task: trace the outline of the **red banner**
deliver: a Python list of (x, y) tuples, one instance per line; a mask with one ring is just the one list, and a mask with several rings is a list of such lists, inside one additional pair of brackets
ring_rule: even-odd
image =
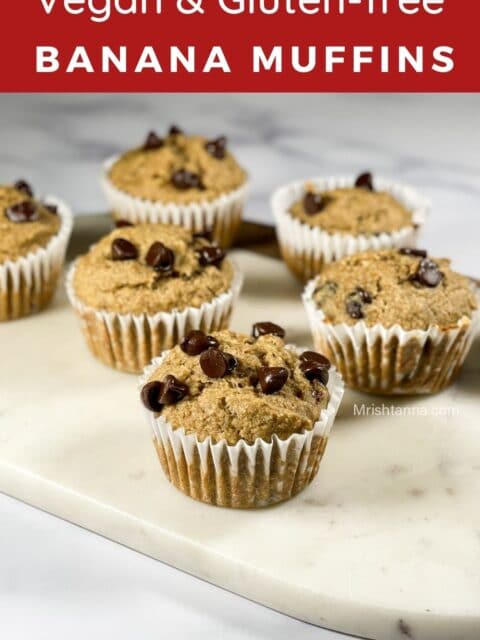
[(454, 0), (23, 0), (2, 6), (2, 22), (0, 91), (59, 91), (84, 92), (151, 91), (155, 92), (244, 91), (278, 92), (401, 91), (451, 92), (480, 90), (479, 57), (477, 50), (480, 3)]

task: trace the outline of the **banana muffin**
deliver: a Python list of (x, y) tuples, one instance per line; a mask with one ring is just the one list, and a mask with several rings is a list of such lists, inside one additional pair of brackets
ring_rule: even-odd
[(454, 380), (468, 352), (478, 321), (478, 297), (472, 281), (450, 269), (450, 260), (430, 258), (424, 250), (407, 248), (396, 250), (372, 251), (354, 255), (326, 266), (321, 275), (307, 285), (304, 298), (316, 345), (324, 350), (343, 374), (347, 384), (360, 390), (388, 393), (429, 393), (440, 391)]
[(187, 136), (177, 127), (172, 127), (164, 138), (151, 131), (143, 145), (127, 152), (107, 164), (103, 184), (115, 218), (135, 223), (144, 222), (179, 224), (197, 232), (210, 230), (213, 239), (224, 246), (230, 245), (234, 233), (239, 224), (244, 203), (247, 174), (229, 150), (227, 140), (224, 136), (212, 139), (200, 136)]
[(139, 372), (156, 355), (178, 343), (187, 331), (194, 329), (218, 330), (227, 327), (233, 304), (241, 284), (241, 277), (222, 249), (188, 230), (168, 225), (149, 224), (118, 228), (103, 238), (76, 262), (69, 276), (68, 290), (72, 304), (81, 318), (87, 342), (94, 355), (109, 365), (126, 371)]
[(326, 264), (361, 251), (372, 249), (394, 248), (414, 245), (418, 228), (423, 223), (429, 204), (409, 187), (386, 182), (380, 179), (374, 180), (371, 173), (364, 173), (354, 181), (347, 179), (319, 179), (306, 182), (298, 182), (277, 191), (272, 200), (282, 253), (291, 270), (303, 280), (321, 272)]
[[(338, 374), (330, 368), (330, 362), (320, 354), (310, 351), (302, 352), (285, 345), (281, 328), (271, 323), (258, 323), (250, 336), (227, 331), (209, 334), (197, 331), (189, 333), (181, 343), (151, 365), (142, 380), (141, 397), (154, 431), (154, 442), (163, 468), (170, 480), (185, 493), (200, 500), (224, 506), (246, 507), (261, 506), (289, 498), (305, 487), (314, 477), (326, 446), (329, 431), (341, 398), (342, 386)], [(207, 470), (202, 469), (202, 459), (206, 456)], [(178, 446), (172, 446), (172, 438), (178, 441)]]
[(25, 180), (19, 180), (15, 184), (0, 186), (0, 320), (9, 320), (18, 318), (44, 308), (50, 301), (54, 293), (64, 260), (65, 252), (72, 225), (72, 216), (66, 205), (50, 198), (44, 202), (35, 198), (32, 187)]
[(339, 188), (320, 191), (312, 184), (306, 183), (304, 197), (293, 204), (290, 210), (292, 216), (313, 227), (318, 227), (330, 233), (344, 233), (356, 236), (361, 235), (377, 235), (381, 233), (392, 233), (406, 227), (413, 227), (412, 212), (388, 192), (375, 190), (361, 186)]

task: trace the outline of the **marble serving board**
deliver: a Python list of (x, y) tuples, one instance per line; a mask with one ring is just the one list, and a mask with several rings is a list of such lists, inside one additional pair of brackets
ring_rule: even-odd
[[(62, 291), (51, 308), (35, 317), (0, 325), (0, 488), (3, 492), (222, 587), (307, 622), (375, 639), (478, 640), (480, 633), (480, 429), (479, 413), (480, 343), (476, 343), (461, 378), (453, 388), (434, 398), (404, 398), (393, 401), (347, 392), (317, 479), (307, 490), (289, 502), (265, 510), (239, 511), (209, 507), (185, 497), (169, 484), (159, 466), (138, 398), (136, 377), (109, 370), (90, 356)], [(233, 328), (248, 331), (254, 321), (273, 320), (286, 327), (291, 342), (306, 346), (311, 343), (300, 299), (301, 288), (280, 261), (239, 249), (234, 257), (246, 275), (245, 289), (233, 319)], [(370, 415), (377, 412), (395, 411), (395, 415)]]

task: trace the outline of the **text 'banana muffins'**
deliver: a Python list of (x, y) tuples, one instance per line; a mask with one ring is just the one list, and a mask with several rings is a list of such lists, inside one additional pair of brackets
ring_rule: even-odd
[(230, 245), (241, 218), (245, 194), (247, 175), (230, 152), (226, 137), (211, 139), (200, 136), (187, 136), (176, 127), (172, 127), (167, 136), (161, 137), (153, 132), (149, 134), (143, 146), (127, 152), (109, 164), (103, 182), (115, 219), (124, 219), (134, 223), (144, 222), (177, 224), (198, 232), (210, 230), (214, 240), (223, 246)]
[(296, 182), (277, 190), (272, 199), (272, 203), (282, 254), (289, 267), (296, 275), (305, 280), (321, 272), (325, 265), (349, 255), (370, 249), (396, 248), (414, 245), (418, 228), (424, 221), (428, 208), (428, 202), (409, 187), (374, 178), (370, 173), (364, 173), (354, 181), (344, 178), (320, 178), (306, 182)]
[(54, 293), (64, 260), (65, 253), (72, 225), (71, 211), (60, 201), (49, 199), (47, 203), (35, 199), (31, 186), (22, 180), (13, 185), (0, 186), (0, 321), (15, 319), (44, 308), (50, 301)]
[(326, 445), (330, 428), (340, 401), (343, 389), (340, 379), (326, 358), (314, 352), (300, 352), (284, 343), (282, 328), (266, 322), (255, 325), (252, 336), (226, 331), (210, 334), (192, 332), (175, 348), (156, 361), (148, 368), (142, 381), (141, 394), (153, 429), (155, 446), (165, 472), (173, 484), (191, 497), (220, 506), (247, 507), (263, 506), (289, 498), (305, 487), (315, 475)]
[(425, 250), (407, 248), (357, 254), (326, 266), (321, 275), (309, 283), (303, 296), (317, 347), (323, 349), (343, 374), (348, 385), (361, 390), (385, 393), (429, 393), (440, 391), (454, 379), (469, 350), (478, 321), (478, 299), (471, 281), (451, 269), (449, 260), (429, 258)]
[(88, 254), (78, 260), (69, 278), (69, 294), (73, 304), (83, 321), (83, 329), (92, 352), (106, 364), (126, 371), (139, 372), (156, 355), (178, 343), (187, 331), (194, 329), (216, 330), (227, 327), (234, 300), (240, 289), (241, 279), (222, 249), (202, 237), (195, 236), (188, 230), (167, 225), (138, 225), (116, 229), (93, 246)]

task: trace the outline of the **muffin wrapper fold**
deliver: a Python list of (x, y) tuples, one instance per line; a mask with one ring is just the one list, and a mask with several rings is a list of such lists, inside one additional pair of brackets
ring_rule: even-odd
[(302, 280), (306, 281), (321, 272), (323, 265), (362, 251), (415, 246), (419, 228), (423, 225), (430, 208), (430, 202), (410, 187), (380, 179), (375, 179), (376, 190), (387, 192), (412, 212), (413, 226), (406, 227), (396, 232), (357, 236), (346, 233), (330, 233), (318, 227), (312, 227), (292, 216), (289, 211), (292, 205), (304, 196), (306, 183), (310, 183), (317, 189), (322, 191), (353, 186), (354, 180), (350, 177), (332, 177), (298, 181), (275, 190), (271, 200), (271, 204), (276, 224), (277, 234), (283, 258), (293, 273)]
[(341, 323), (334, 325), (326, 321), (324, 314), (316, 305), (313, 299), (316, 281), (312, 280), (306, 286), (303, 297), (316, 349), (326, 355), (341, 373), (347, 386), (359, 391), (388, 395), (407, 394), (432, 394), (441, 391), (454, 381), (469, 351), (480, 323), (480, 310), (473, 311), (472, 318), (462, 318), (455, 327), (442, 329), (435, 325), (426, 330), (405, 330), (398, 325), (388, 328), (378, 324), (369, 327), (363, 320), (351, 325)]
[(88, 346), (93, 355), (110, 367), (132, 373), (140, 373), (152, 359), (179, 343), (190, 330), (201, 329), (207, 333), (224, 329), (228, 327), (232, 311), (243, 284), (243, 274), (234, 266), (234, 275), (230, 289), (198, 307), (188, 307), (182, 311), (160, 312), (153, 315), (143, 314), (139, 315), (110, 312), (98, 310), (83, 304), (75, 294), (74, 283), (75, 264), (72, 264), (67, 277), (67, 292), (69, 299), (81, 322), (82, 330)]
[(211, 201), (206, 201), (187, 203), (180, 203), (151, 201), (133, 196), (115, 187), (108, 177), (110, 169), (119, 157), (115, 157), (105, 162), (101, 183), (103, 190), (113, 214), (114, 220), (125, 220), (134, 224), (145, 223), (157, 223), (170, 224), (185, 227), (196, 233), (212, 229), (212, 239), (222, 247), (227, 248), (231, 246), (241, 223), (242, 215), (248, 193), (248, 183), (246, 182), (238, 188)]
[(58, 214), (61, 219), (61, 225), (57, 234), (51, 238), (47, 245), (15, 260), (7, 261), (0, 265), (0, 321), (14, 320), (38, 311), (46, 307), (54, 295), (65, 260), (66, 251), (73, 226), (73, 216), (69, 207), (62, 201), (52, 196), (42, 199), (45, 203), (57, 206)]
[[(329, 403), (312, 429), (283, 440), (274, 435), (270, 443), (258, 438), (253, 445), (242, 440), (231, 446), (225, 440), (214, 443), (210, 437), (200, 442), (194, 434), (186, 434), (183, 428), (175, 428), (160, 415), (145, 411), (153, 433), (153, 441), (163, 470), (172, 484), (186, 495), (203, 502), (218, 506), (236, 508), (254, 508), (265, 507), (291, 498), (310, 484), (316, 475), (325, 450), (333, 423), (343, 396), (344, 386), (340, 375), (332, 368), (328, 385), (330, 396)], [(151, 375), (162, 362), (162, 358), (157, 358), (145, 371), (140, 381), (140, 388), (146, 383)]]

